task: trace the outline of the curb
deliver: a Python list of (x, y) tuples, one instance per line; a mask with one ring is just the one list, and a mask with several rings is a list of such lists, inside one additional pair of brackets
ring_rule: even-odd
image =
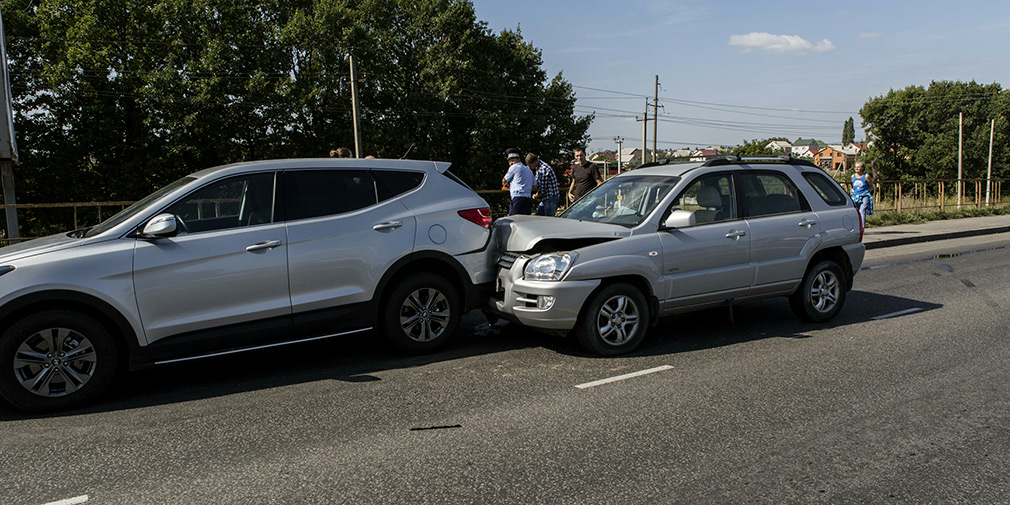
[(926, 242), (975, 236), (1004, 233), (1010, 232), (1010, 226), (1000, 226), (1002, 227), (987, 228), (935, 234), (923, 235), (911, 237), (905, 237), (868, 242), (864, 242), (866, 250)]

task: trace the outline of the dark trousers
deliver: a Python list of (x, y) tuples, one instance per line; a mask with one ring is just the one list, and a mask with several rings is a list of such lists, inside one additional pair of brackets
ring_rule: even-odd
[(509, 215), (517, 215), (515, 214), (530, 215), (532, 212), (532, 204), (533, 202), (531, 197), (517, 196), (519, 197), (513, 197), (510, 204)]

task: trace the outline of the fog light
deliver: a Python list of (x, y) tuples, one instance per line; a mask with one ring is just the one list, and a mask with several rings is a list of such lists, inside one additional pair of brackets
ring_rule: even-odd
[(550, 309), (553, 305), (555, 301), (555, 296), (548, 296), (542, 295), (537, 297), (537, 308), (542, 310), (546, 310)]

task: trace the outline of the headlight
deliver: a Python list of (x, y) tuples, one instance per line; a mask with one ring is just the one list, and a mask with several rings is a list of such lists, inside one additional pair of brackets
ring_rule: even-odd
[(527, 264), (524, 271), (524, 280), (556, 281), (560, 280), (569, 269), (577, 257), (577, 253), (573, 252), (560, 252), (558, 253), (545, 254), (531, 259)]

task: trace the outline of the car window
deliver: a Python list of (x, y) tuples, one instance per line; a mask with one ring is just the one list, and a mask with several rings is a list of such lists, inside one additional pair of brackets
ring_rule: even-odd
[(693, 212), (695, 216), (695, 221), (698, 225), (715, 222), (734, 220), (738, 218), (732, 176), (728, 173), (705, 175), (699, 178), (680, 194), (671, 207), (670, 212), (674, 210), (683, 210)]
[(772, 172), (738, 172), (738, 189), (742, 193), (744, 205), (747, 217), (755, 217), (795, 212), (810, 209), (796, 187), (788, 177), (783, 174)]
[(844, 206), (849, 203), (849, 199), (845, 194), (841, 192), (836, 183), (829, 179), (826, 175), (814, 172), (804, 172), (804, 177), (827, 204), (833, 206)]
[(560, 217), (570, 219), (617, 224), (628, 227), (638, 226), (655, 210), (680, 179), (676, 177), (658, 176), (623, 175), (618, 177), (611, 178), (595, 188), (563, 212)]
[(154, 192), (104, 221), (87, 231), (84, 236), (91, 237), (107, 231), (146, 209), (146, 207), (156, 200), (182, 186), (196, 180), (194, 177), (186, 176), (171, 183)]
[(261, 173), (234, 177), (212, 183), (200, 189), (169, 207), (166, 212), (174, 214), (181, 222), (179, 229), (180, 234), (212, 231), (273, 222), (274, 204), (274, 173)]
[(366, 170), (321, 170), (315, 171), (286, 171), (285, 194), (286, 220), (293, 220), (346, 213), (373, 205), (377, 202), (375, 183)]
[(378, 199), (381, 202), (407, 192), (419, 186), (423, 180), (424, 176), (424, 172), (406, 171), (382, 170), (372, 170), (371, 172), (376, 181), (376, 188)]

